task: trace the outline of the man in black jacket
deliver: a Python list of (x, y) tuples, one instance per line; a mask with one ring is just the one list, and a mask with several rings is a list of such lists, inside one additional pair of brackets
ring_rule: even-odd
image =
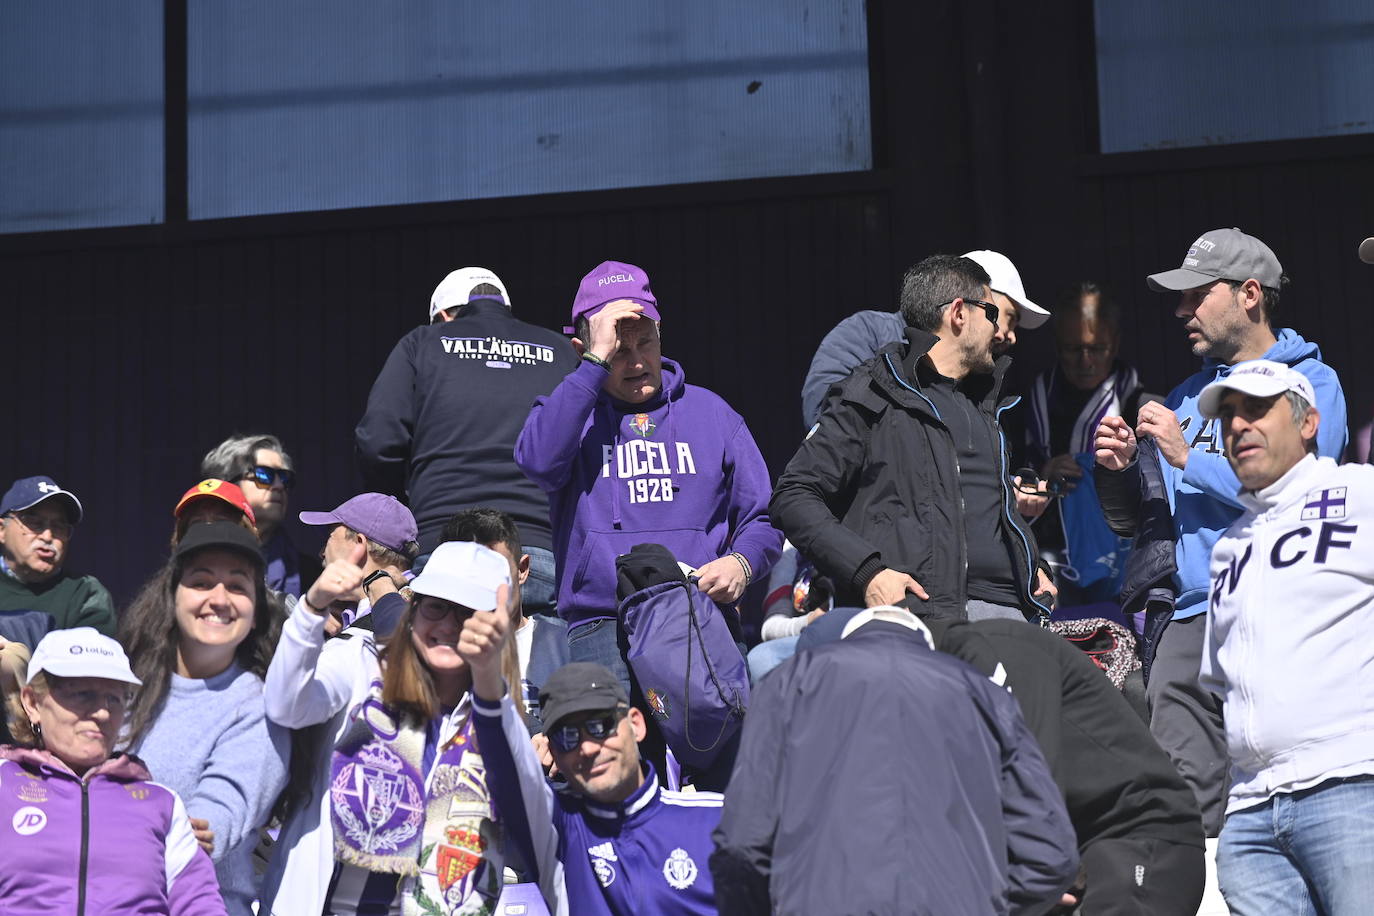
[(1072, 828), (1044, 758), (1010, 696), (969, 666), (931, 650), (930, 632), (905, 609), (866, 610), (845, 627), (845, 638), (794, 657), (763, 679), (753, 696), (735, 772), (725, 803), (710, 864), (721, 916), (774, 912), (793, 916), (896, 912), (960, 916), (1044, 913), (1057, 903), (1077, 872), (1077, 856)]
[(535, 397), (550, 393), (579, 362), (569, 342), (556, 332), (518, 320), (512, 315), (504, 285), (495, 275), (478, 267), (452, 272), (436, 289), (430, 306), (431, 324), (413, 329), (395, 346), (372, 388), (365, 413), (355, 431), (359, 464), (370, 489), (403, 497), (417, 517), (421, 554), (434, 550), (445, 522), (459, 510), (489, 505), (514, 517), (530, 559), (530, 577), (524, 589), (525, 607), (534, 613), (552, 612), (555, 579), (547, 496), (515, 466), (514, 445)]
[(1010, 360), (993, 356), (998, 314), (985, 269), (968, 259), (935, 254), (910, 269), (902, 280), (901, 309), (908, 326), (904, 343), (889, 345), (831, 392), (823, 412), (775, 487), (769, 515), (798, 549), (835, 581), (837, 605), (919, 604), (922, 613), (975, 619), (1048, 617), (1047, 579), (1037, 571), (1035, 540), (1017, 512), (1007, 465), (1007, 449), (997, 416), (1013, 402), (998, 404), (1001, 381)]

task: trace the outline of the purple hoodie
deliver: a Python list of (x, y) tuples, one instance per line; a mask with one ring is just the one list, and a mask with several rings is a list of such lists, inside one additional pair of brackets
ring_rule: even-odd
[(223, 916), (225, 910), (210, 857), (197, 845), (184, 807), (174, 792), (150, 781), (148, 770), (135, 758), (120, 754), (78, 777), (54, 755), (44, 750), (0, 746), (0, 831), (4, 831), (4, 855), (0, 863), (0, 896), (6, 916), (64, 914), (154, 916)]
[(767, 467), (742, 417), (710, 390), (686, 384), (682, 368), (664, 358), (662, 390), (649, 401), (635, 406), (615, 400), (600, 389), (608, 371), (585, 360), (548, 396), (537, 398), (516, 444), (515, 460), (525, 474), (548, 492), (559, 578), (557, 603), (560, 615), (572, 624), (616, 615), (616, 558), (641, 542), (663, 544), (682, 562), (698, 567), (731, 552), (740, 552), (750, 564), (754, 579), (764, 578), (781, 551), (782, 534), (771, 526), (766, 512), (772, 489)]

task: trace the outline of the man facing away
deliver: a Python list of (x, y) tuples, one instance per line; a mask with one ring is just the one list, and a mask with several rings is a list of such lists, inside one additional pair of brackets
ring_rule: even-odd
[(533, 399), (549, 393), (577, 364), (576, 354), (560, 334), (516, 318), (504, 283), (487, 269), (470, 267), (451, 272), (436, 288), (430, 304), (431, 324), (413, 329), (396, 344), (373, 385), (364, 414), (354, 433), (362, 475), (372, 489), (405, 498), (417, 518), (421, 554), (427, 555), (437, 546), (444, 523), (457, 511), (478, 506), (495, 507), (515, 517), (532, 566), (523, 597), (532, 612), (552, 613), (554, 568), (547, 496), (518, 469), (510, 456)]

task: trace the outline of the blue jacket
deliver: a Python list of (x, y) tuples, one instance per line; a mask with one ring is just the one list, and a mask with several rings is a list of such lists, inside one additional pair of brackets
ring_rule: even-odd
[(867, 310), (858, 312), (842, 320), (825, 336), (815, 352), (802, 387), (802, 413), (804, 428), (809, 429), (818, 419), (825, 396), (831, 387), (849, 376), (856, 367), (872, 358), (886, 345), (903, 340), (906, 323), (900, 312)]
[(799, 653), (761, 680), (754, 693), (711, 864), (722, 916), (771, 912), (799, 916), (895, 912), (949, 916), (1046, 913), (1077, 875), (1078, 855), (1073, 827), (1044, 757), (1012, 697), (971, 666), (932, 650), (923, 635), (892, 622), (872, 621), (842, 640)]
[(488, 786), (502, 814), (509, 837), (531, 868), (552, 914), (574, 916), (676, 916), (715, 916), (714, 889), (708, 861), (713, 848), (710, 834), (719, 821), (723, 796), (709, 792), (680, 793), (661, 789), (650, 766), (642, 786), (620, 805), (602, 805), (567, 792), (556, 792), (545, 779), (525, 727), (508, 696), (499, 705), (474, 696), (474, 734), (486, 762)]
[[(1198, 397), (1206, 385), (1229, 374), (1232, 366), (1208, 358), (1200, 370), (1170, 392), (1164, 404), (1176, 413), (1191, 451), (1185, 468), (1180, 471), (1159, 457), (1162, 490), (1147, 491), (1142, 474), (1097, 474), (1099, 496), (1114, 530), (1123, 535), (1136, 534), (1136, 547), (1128, 564), (1125, 580), (1151, 578), (1140, 574), (1138, 565), (1151, 562), (1149, 551), (1141, 548), (1167, 534), (1161, 525), (1148, 523), (1140, 509), (1154, 503), (1153, 517), (1158, 518), (1160, 496), (1167, 499), (1176, 551), (1174, 581), (1174, 619), (1190, 618), (1205, 611), (1210, 581), (1210, 556), (1219, 537), (1244, 510), (1238, 496), (1241, 486), (1224, 455), (1221, 421), (1200, 416)], [(1290, 329), (1280, 329), (1276, 343), (1261, 358), (1285, 363), (1305, 375), (1313, 384), (1321, 420), (1317, 441), (1319, 455), (1339, 460), (1348, 439), (1346, 404), (1336, 372), (1322, 362), (1319, 348)]]

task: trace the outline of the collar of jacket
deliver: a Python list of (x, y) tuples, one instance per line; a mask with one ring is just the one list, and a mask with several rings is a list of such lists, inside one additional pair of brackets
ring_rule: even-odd
[(7, 759), (30, 769), (45, 770), (53, 774), (88, 782), (94, 776), (107, 776), (117, 779), (130, 781), (151, 779), (151, 774), (138, 758), (122, 753), (114, 755), (98, 765), (89, 769), (84, 777), (78, 777), (66, 763), (46, 749), (25, 747), (16, 745), (0, 748), (0, 759)]
[[(889, 345), (879, 351), (879, 358), (890, 371), (877, 373), (885, 391), (897, 398), (899, 403), (909, 406), (930, 407), (924, 395), (917, 367), (919, 362), (939, 339), (937, 335), (912, 327), (907, 327), (905, 331), (906, 339)], [(1011, 360), (1009, 356), (1002, 356), (995, 361), (992, 375), (992, 382), (979, 405), (991, 412), (997, 408), (1003, 379)], [(912, 392), (920, 397), (911, 397)]]
[(617, 821), (629, 820), (646, 809), (651, 809), (659, 801), (659, 786), (656, 773), (651, 763), (644, 761), (643, 765), (644, 781), (635, 791), (622, 802), (609, 804), (586, 799), (584, 803), (584, 810), (589, 816), (601, 819)]
[(1252, 491), (1241, 488), (1238, 494), (1239, 501), (1256, 514), (1261, 514), (1274, 509), (1282, 510), (1306, 495), (1316, 487), (1316, 482), (1337, 468), (1335, 461), (1329, 458), (1319, 458), (1314, 454), (1308, 453), (1272, 484), (1258, 491)]

